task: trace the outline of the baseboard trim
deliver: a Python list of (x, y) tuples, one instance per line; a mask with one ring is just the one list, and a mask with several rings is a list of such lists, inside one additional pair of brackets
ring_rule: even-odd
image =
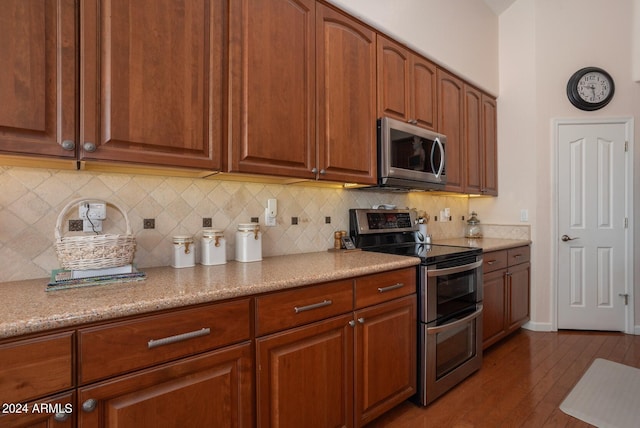
[(556, 331), (552, 327), (551, 323), (543, 323), (528, 321), (530, 322), (528, 322), (522, 326), (522, 328), (533, 331), (543, 332), (547, 332)]

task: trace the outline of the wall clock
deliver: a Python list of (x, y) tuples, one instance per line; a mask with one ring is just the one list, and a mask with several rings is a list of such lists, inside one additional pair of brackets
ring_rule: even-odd
[(570, 102), (576, 107), (582, 110), (588, 111), (592, 111), (600, 109), (607, 105), (613, 97), (615, 88), (613, 78), (604, 70), (597, 67), (585, 67), (575, 72), (570, 78), (567, 84), (567, 95)]

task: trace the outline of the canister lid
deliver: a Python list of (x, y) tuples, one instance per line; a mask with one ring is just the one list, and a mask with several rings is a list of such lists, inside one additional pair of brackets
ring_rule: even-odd
[(259, 223), (241, 223), (237, 226), (238, 231), (250, 231), (252, 232), (256, 230), (259, 230)]
[(191, 243), (194, 241), (193, 236), (189, 235), (175, 235), (177, 236), (173, 236), (173, 242), (176, 243)]
[(480, 221), (477, 217), (477, 213), (475, 211), (471, 213), (471, 216), (467, 222), (470, 225), (476, 225), (480, 223)]
[(223, 235), (223, 230), (219, 229), (215, 229), (207, 228), (202, 230), (203, 237), (209, 238), (218, 237), (222, 237)]

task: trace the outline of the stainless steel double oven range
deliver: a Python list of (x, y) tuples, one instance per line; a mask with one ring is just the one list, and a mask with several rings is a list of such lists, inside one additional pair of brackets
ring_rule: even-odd
[(474, 248), (418, 243), (414, 234), (418, 230), (414, 210), (350, 209), (350, 234), (358, 248), (363, 250), (418, 257), (422, 260), (417, 273), (418, 295), (418, 323), (417, 327), (418, 341), (418, 389), (415, 400), (422, 405), (429, 404), (481, 367), (482, 359), (482, 249)]

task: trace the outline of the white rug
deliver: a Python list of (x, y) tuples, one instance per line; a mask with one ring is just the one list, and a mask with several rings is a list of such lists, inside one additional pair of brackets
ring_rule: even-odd
[(637, 428), (640, 424), (640, 369), (602, 359), (596, 359), (585, 373), (559, 407), (565, 413), (601, 428)]

